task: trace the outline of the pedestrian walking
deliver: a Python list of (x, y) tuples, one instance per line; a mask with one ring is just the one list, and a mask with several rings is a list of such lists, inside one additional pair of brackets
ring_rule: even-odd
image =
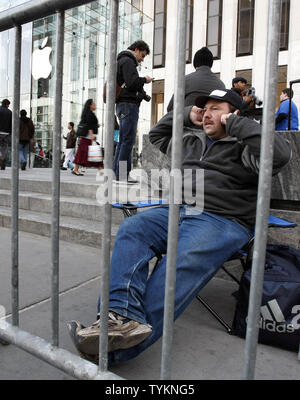
[(98, 120), (94, 112), (96, 109), (96, 105), (93, 99), (88, 99), (85, 104), (82, 113), (80, 123), (78, 127), (77, 135), (80, 136), (80, 141), (76, 155), (74, 161), (74, 168), (72, 174), (79, 176), (83, 176), (83, 174), (79, 172), (79, 166), (90, 167), (94, 167), (103, 170), (103, 162), (88, 162), (88, 152), (89, 146), (93, 144), (96, 140), (99, 125)]
[(27, 160), (30, 144), (31, 139), (33, 139), (35, 130), (34, 127), (33, 121), (29, 118), (28, 119), (26, 110), (21, 110), (20, 113), (20, 128), (19, 151), (19, 159), (21, 170), (26, 170)]
[(66, 145), (64, 162), (62, 168), (61, 166), (61, 170), (67, 170), (69, 162), (73, 163), (75, 156), (76, 136), (76, 134), (74, 128), (74, 123), (69, 121), (68, 126), (68, 131), (69, 129), (67, 136), (63, 136), (63, 137), (66, 141)]
[(0, 169), (5, 171), (6, 163), (7, 147), (10, 142), (12, 129), (12, 114), (11, 110), (9, 110), (10, 101), (8, 99), (4, 99), (0, 108)]

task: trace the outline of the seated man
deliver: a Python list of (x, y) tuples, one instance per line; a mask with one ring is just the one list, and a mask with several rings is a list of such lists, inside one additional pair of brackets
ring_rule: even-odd
[[(182, 203), (180, 207), (178, 242), (177, 273), (175, 300), (175, 319), (179, 316), (198, 293), (216, 273), (222, 264), (249, 241), (255, 220), (261, 135), (261, 126), (249, 119), (238, 116), (243, 100), (234, 91), (226, 90), (214, 90), (209, 96), (197, 98), (195, 106), (185, 107), (182, 169), (194, 171), (198, 169), (204, 171), (204, 205), (203, 210)], [(161, 260), (148, 280), (148, 262), (158, 253), (165, 254), (167, 250), (168, 222), (168, 206), (163, 206), (145, 211), (124, 220), (117, 234), (111, 261), (110, 293), (109, 298), (109, 332), (108, 345), (110, 365), (133, 358), (152, 344), (162, 336), (165, 287), (166, 255)], [(100, 330), (100, 320), (85, 329), (79, 322), (73, 321), (68, 323), (69, 332), (77, 349), (83, 357), (92, 361), (97, 361)], [(150, 132), (150, 141), (164, 153), (169, 152), (172, 136), (173, 111), (164, 116)], [(277, 173), (290, 160), (290, 148), (288, 142), (275, 132), (273, 173)], [(188, 174), (193, 181), (192, 185), (196, 187), (197, 173)], [(204, 130), (192, 129), (202, 124)]]

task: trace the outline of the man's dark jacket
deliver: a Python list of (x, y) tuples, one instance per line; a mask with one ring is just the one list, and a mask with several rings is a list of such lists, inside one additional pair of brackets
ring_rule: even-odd
[[(209, 95), (213, 90), (220, 89), (225, 89), (225, 85), (211, 70), (208, 66), (200, 66), (196, 71), (192, 73), (185, 76), (185, 106), (195, 105), (195, 101), (197, 97)], [(174, 107), (174, 97), (173, 95), (167, 108), (168, 112), (172, 111)]]
[(72, 149), (76, 147), (76, 133), (74, 129), (70, 130), (65, 138), (65, 135), (64, 138), (67, 142), (66, 143), (66, 149)]
[(0, 132), (3, 132), (11, 134), (12, 128), (12, 112), (7, 107), (1, 106), (0, 109)]
[(122, 89), (121, 94), (118, 100), (118, 103), (126, 102), (127, 103), (131, 103), (139, 105), (141, 101), (137, 96), (137, 92), (141, 92), (143, 90), (143, 86), (146, 82), (146, 78), (140, 77), (137, 71), (138, 62), (134, 54), (130, 50), (120, 52), (117, 58), (117, 80), (120, 86), (122, 86), (124, 82), (126, 86)]
[[(226, 132), (230, 135), (222, 139), (217, 140), (206, 150), (206, 136), (204, 131), (195, 128), (189, 118), (191, 107), (186, 107), (185, 112), (182, 163), (182, 169), (193, 171), (185, 175), (185, 184), (193, 185), (193, 196), (195, 192), (196, 184), (201, 188), (203, 175), (197, 178), (195, 170), (204, 169), (204, 210), (211, 212), (237, 222), (251, 229), (255, 221), (260, 154), (261, 130), (261, 125), (247, 118), (231, 115), (226, 125)], [(155, 145), (164, 153), (171, 154), (171, 145), (173, 112), (165, 115), (150, 132), (149, 137), (151, 143)], [(274, 148), (273, 173), (276, 174), (290, 160), (291, 154), (289, 143), (275, 132), (274, 137)], [(197, 205), (203, 200), (203, 194), (200, 190), (199, 196), (201, 198)]]

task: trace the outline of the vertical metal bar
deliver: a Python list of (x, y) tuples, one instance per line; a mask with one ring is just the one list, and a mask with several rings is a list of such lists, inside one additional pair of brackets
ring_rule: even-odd
[[(116, 81), (117, 68), (116, 67), (118, 34), (118, 20), (119, 0), (110, 0), (110, 12), (109, 29), (108, 48), (109, 50), (107, 68), (108, 73), (107, 78), (107, 100), (105, 118), (105, 169), (111, 171), (113, 166), (113, 142), (114, 120)], [(101, 328), (101, 332), (99, 344), (99, 367), (102, 372), (108, 369), (108, 321), (109, 299), (110, 262), (111, 236), (112, 210), (111, 204), (105, 204), (104, 209), (105, 216), (104, 223), (104, 231), (102, 237), (102, 247), (101, 272), (101, 308), (100, 312)], [(111, 181), (108, 183), (111, 185)]]
[(18, 269), (19, 265), (19, 239), (18, 228), (19, 206), (18, 195), (19, 197), (19, 152), (18, 148), (19, 144), (19, 128), (20, 122), (19, 118), (20, 104), (20, 85), (21, 63), (21, 54), (22, 28), (18, 24), (15, 28), (14, 73), (13, 105), (12, 129), (11, 162), (11, 170), (12, 174), (11, 181), (11, 188), (12, 192), (11, 199), (11, 247), (12, 269), (12, 276), (11, 280), (12, 284), (12, 319), (13, 325), (18, 326), (19, 324), (19, 273)]
[(264, 99), (264, 108), (262, 132), (258, 194), (254, 248), (251, 281), (246, 341), (245, 352), (244, 379), (254, 379), (259, 326), (260, 310), (262, 294), (266, 246), (267, 240), (268, 223), (272, 173), (274, 136), (275, 125), (274, 112), (276, 104), (277, 80), (277, 72), (280, 34), (280, 12), (281, 0), (269, 0), (268, 34), (267, 45), (266, 68), (265, 77), (266, 87)]
[[(179, 205), (175, 203), (175, 178), (171, 172), (170, 189), (170, 200), (169, 217), (168, 234), (167, 257), (165, 292), (164, 315), (164, 321), (161, 370), (161, 379), (166, 380), (171, 378), (171, 355), (173, 336), (174, 306), (176, 282), (177, 244), (178, 238)], [(185, 74), (186, 33), (187, 17), (187, 0), (178, 0), (177, 35), (176, 64), (175, 77), (174, 106), (174, 115), (172, 141), (172, 171), (181, 170), (183, 129), (184, 115)]]
[(60, 209), (59, 205), (60, 197), (60, 171), (61, 149), (61, 126), (62, 104), (63, 65), (64, 45), (64, 11), (57, 11), (57, 18), (56, 45), (55, 85), (55, 94), (54, 117), (53, 144), (52, 183), (52, 221), (51, 236), (52, 276), (52, 342), (54, 346), (58, 346), (59, 342), (59, 221)]

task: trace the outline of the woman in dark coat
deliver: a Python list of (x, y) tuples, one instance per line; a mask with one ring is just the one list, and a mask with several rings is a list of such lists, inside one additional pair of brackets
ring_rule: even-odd
[(19, 160), (22, 171), (26, 169), (27, 159), (28, 154), (31, 140), (34, 136), (35, 129), (33, 123), (31, 119), (27, 117), (27, 113), (26, 110), (21, 110), (20, 113), (20, 129), (19, 152)]
[(86, 134), (80, 137), (80, 142), (74, 161), (74, 168), (72, 172), (75, 175), (80, 176), (84, 175), (79, 172), (79, 166), (90, 167), (95, 167), (102, 171), (103, 167), (103, 162), (88, 162), (88, 147), (96, 140), (96, 136), (98, 132), (98, 120), (94, 112), (96, 109), (96, 105), (92, 98), (86, 101), (81, 117), (80, 125), (84, 126)]

